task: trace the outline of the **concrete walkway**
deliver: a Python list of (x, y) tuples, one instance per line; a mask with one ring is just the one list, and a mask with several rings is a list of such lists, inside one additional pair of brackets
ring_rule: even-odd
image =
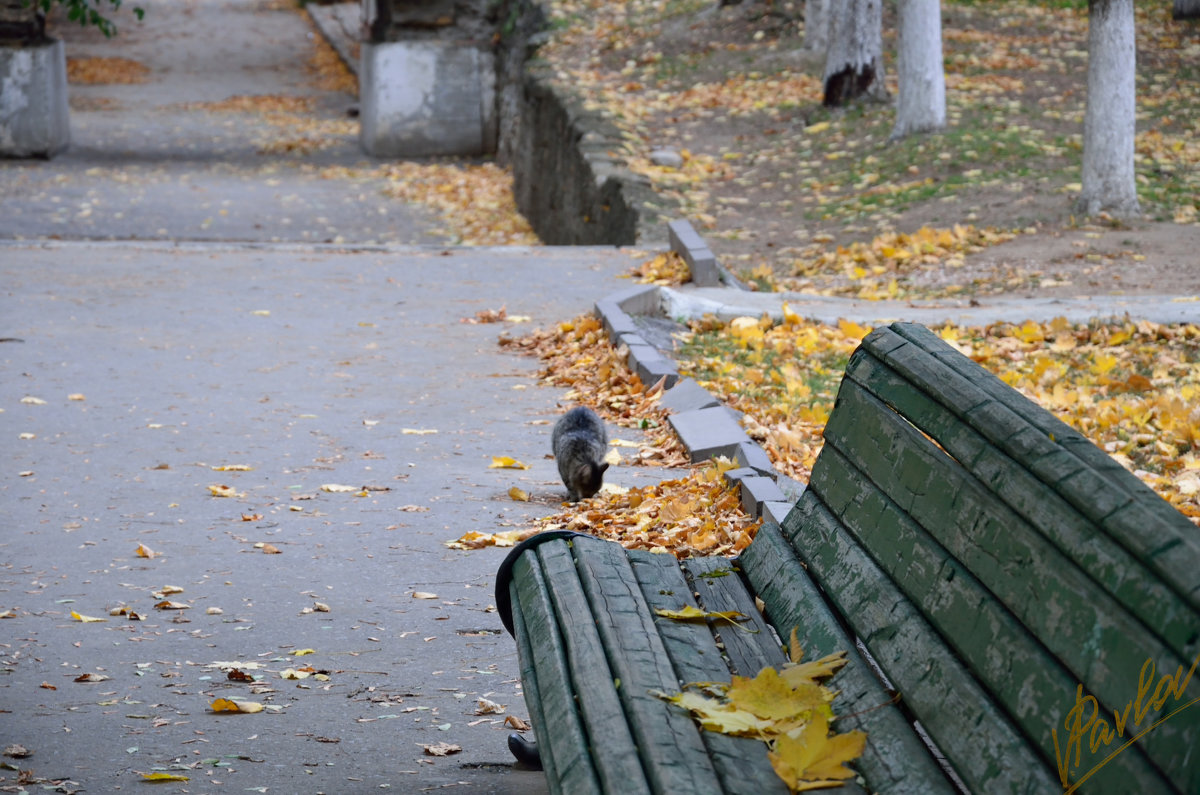
[[(527, 715), (520, 692), (515, 646), (492, 611), (494, 575), (504, 550), (451, 551), (442, 544), (471, 530), (494, 533), (556, 509), (565, 492), (547, 455), (560, 392), (538, 386), (537, 362), (502, 351), (495, 342), (504, 325), (462, 323), (480, 310), (506, 308), (545, 325), (589, 310), (595, 297), (614, 290), (631, 259), (615, 249), (406, 250), (350, 252), (316, 248), (78, 243), (0, 246), (0, 438), (3, 442), (0, 612), (10, 611), (0, 652), (0, 748), (19, 743), (34, 754), (13, 762), (45, 779), (69, 779), (90, 793), (137, 788), (140, 772), (163, 770), (190, 776), (191, 782), (159, 785), (167, 792), (415, 792), (445, 786), (466, 792), (537, 792), (542, 774), (512, 769), (503, 718)], [(217, 715), (208, 707), (219, 696), (266, 703), (263, 714)], [(662, 470), (619, 468), (608, 479), (629, 486), (658, 482)], [(221, 661), (239, 661), (266, 689), (226, 680)], [(310, 665), (329, 680), (282, 680), (281, 671)], [(505, 454), (531, 465), (529, 470), (490, 469), (491, 457)], [(461, 745), (459, 755), (428, 757), (422, 745)], [(475, 715), (480, 697), (506, 706), (503, 714)], [(534, 495), (530, 503), (515, 503), (506, 493), (514, 484)], [(135, 609), (143, 621), (109, 615), (121, 605)], [(213, 497), (209, 486), (229, 486), (237, 496)], [(188, 609), (155, 609), (166, 598)], [(12, 785), (17, 773), (0, 770), (0, 781)], [(323, 491), (330, 484), (355, 487), (351, 492)], [(71, 611), (106, 622), (73, 621)]]

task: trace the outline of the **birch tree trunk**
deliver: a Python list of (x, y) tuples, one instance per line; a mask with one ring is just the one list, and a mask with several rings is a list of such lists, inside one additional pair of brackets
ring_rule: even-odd
[(926, 132), (943, 128), (946, 122), (945, 82), (941, 30), (940, 0), (898, 0), (898, 61), (897, 68), (899, 85), (896, 122), (890, 139), (896, 140), (914, 133)]
[(829, 49), (830, 27), (830, 6), (831, 0), (805, 0), (805, 49), (821, 58), (826, 58)]
[(824, 105), (829, 106), (841, 106), (861, 96), (881, 101), (887, 100), (882, 58), (882, 0), (832, 0), (830, 7), (830, 40), (824, 75)]
[(1195, 19), (1200, 18), (1200, 0), (1174, 0), (1173, 11), (1173, 17), (1178, 20), (1187, 19)]
[(1076, 210), (1090, 216), (1104, 211), (1118, 218), (1138, 216), (1140, 212), (1136, 191), (1134, 156), (1136, 113), (1136, 55), (1133, 0), (1089, 0), (1088, 71), (1082, 166), (1082, 189)]

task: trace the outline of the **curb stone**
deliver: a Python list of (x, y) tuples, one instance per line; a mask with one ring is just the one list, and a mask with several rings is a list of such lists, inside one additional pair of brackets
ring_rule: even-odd
[[(657, 315), (663, 312), (661, 289), (652, 285), (638, 285), (611, 294), (595, 302), (594, 309), (613, 345), (627, 348), (626, 365), (638, 374), (644, 384), (651, 385), (665, 378), (662, 405), (673, 411), (668, 419), (694, 464), (725, 455), (737, 462), (739, 468), (726, 473), (726, 478), (738, 484), (743, 508), (753, 517), (781, 523), (806, 486), (776, 472), (765, 451), (747, 435), (738, 422), (738, 416), (691, 378), (680, 379), (676, 365), (643, 337), (631, 315)], [(693, 281), (700, 272), (709, 285), (745, 287), (719, 264), (705, 242), (686, 219), (668, 223), (671, 250), (681, 254), (692, 270)]]

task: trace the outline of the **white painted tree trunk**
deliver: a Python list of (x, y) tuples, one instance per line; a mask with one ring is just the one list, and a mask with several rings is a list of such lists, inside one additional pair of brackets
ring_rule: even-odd
[(1082, 165), (1082, 189), (1076, 211), (1091, 216), (1103, 211), (1120, 218), (1141, 214), (1136, 192), (1134, 156), (1136, 113), (1136, 55), (1133, 0), (1089, 0), (1088, 82)]
[(899, 85), (896, 122), (891, 137), (895, 140), (914, 133), (927, 132), (943, 128), (946, 123), (945, 83), (941, 29), (940, 0), (898, 0), (898, 61), (897, 68)]
[(1174, 0), (1173, 13), (1174, 18), (1178, 20), (1187, 19), (1195, 19), (1200, 18), (1200, 0)]
[(824, 75), (824, 105), (839, 106), (862, 96), (881, 101), (886, 100), (888, 96), (884, 81), (882, 53), (882, 0), (830, 0), (830, 40)]
[(805, 48), (815, 56), (825, 58), (829, 49), (830, 27), (830, 4), (833, 0), (805, 0)]

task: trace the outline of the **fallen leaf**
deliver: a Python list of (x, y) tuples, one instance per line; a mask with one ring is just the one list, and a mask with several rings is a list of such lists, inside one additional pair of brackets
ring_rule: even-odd
[(254, 548), (259, 549), (266, 554), (281, 554), (281, 550), (272, 544), (264, 542), (259, 542), (254, 544)]
[(525, 502), (529, 501), (530, 497), (529, 493), (516, 486), (512, 486), (508, 491), (508, 495), (515, 501), (520, 501)]
[(425, 429), (405, 428), (401, 430), (403, 435), (426, 435), (437, 434), (439, 430), (433, 429)]
[(415, 592), (411, 595), (414, 599), (429, 600), (433, 600), (438, 598), (436, 594), (427, 592)]
[(351, 486), (339, 484), (324, 484), (320, 486), (320, 490), (332, 493), (342, 493), (357, 492), (361, 490), (360, 487)]
[(144, 780), (153, 782), (176, 781), (189, 781), (188, 777), (183, 775), (164, 772), (151, 772), (149, 773), (139, 773)]
[(143, 544), (139, 544), (134, 553), (139, 557), (150, 559), (156, 557), (158, 553), (155, 552)]
[(261, 703), (244, 701), (235, 701), (231, 699), (219, 698), (212, 702), (210, 709), (215, 712), (230, 712), (251, 714), (263, 711), (264, 707)]
[(93, 683), (106, 681), (112, 678), (108, 675), (88, 672), (75, 677), (73, 681), (80, 683)]
[(423, 749), (427, 755), (436, 756), (445, 756), (461, 752), (462, 748), (460, 745), (441, 742), (434, 744), (422, 744)]
[(690, 604), (675, 610), (658, 608), (654, 611), (656, 615), (675, 620), (688, 621), (715, 619), (727, 620), (731, 622), (748, 618), (743, 614), (737, 611), (705, 611)]
[(303, 648), (305, 649), (294, 650), (291, 654), (296, 657), (304, 656), (314, 654), (316, 653), (316, 650), (312, 648)]
[(489, 468), (508, 468), (526, 470), (529, 466), (513, 458), (506, 456), (493, 456)]
[(167, 600), (162, 600), (154, 605), (155, 609), (166, 610), (179, 610), (190, 609), (191, 606), (185, 603)]
[(100, 622), (108, 621), (104, 618), (94, 617), (82, 615), (74, 611), (71, 611), (70, 616), (74, 619), (85, 623)]
[(31, 396), (24, 397), (19, 401), (23, 404), (32, 405), (46, 405), (47, 401), (37, 397)]
[(216, 484), (207, 486), (212, 496), (223, 498), (240, 498), (246, 496), (244, 492), (239, 492), (232, 487), (225, 485)]
[(241, 464), (235, 464), (233, 465), (228, 465), (212, 466), (211, 469), (215, 471), (252, 471), (252, 466)]
[(532, 728), (528, 722), (514, 715), (508, 715), (504, 722), (505, 725), (517, 731), (528, 731)]
[(497, 714), (502, 714), (506, 711), (506, 707), (500, 704), (482, 697), (478, 697), (475, 713), (476, 715)]
[(867, 734), (859, 731), (830, 735), (827, 716), (816, 714), (797, 736), (781, 735), (776, 739), (768, 756), (776, 772), (794, 792), (828, 786), (837, 786), (840, 782), (855, 777), (855, 772), (844, 765), (863, 754)]
[(21, 745), (17, 744), (13, 744), (4, 748), (3, 753), (6, 756), (14, 758), (26, 758), (32, 755), (32, 752)]

